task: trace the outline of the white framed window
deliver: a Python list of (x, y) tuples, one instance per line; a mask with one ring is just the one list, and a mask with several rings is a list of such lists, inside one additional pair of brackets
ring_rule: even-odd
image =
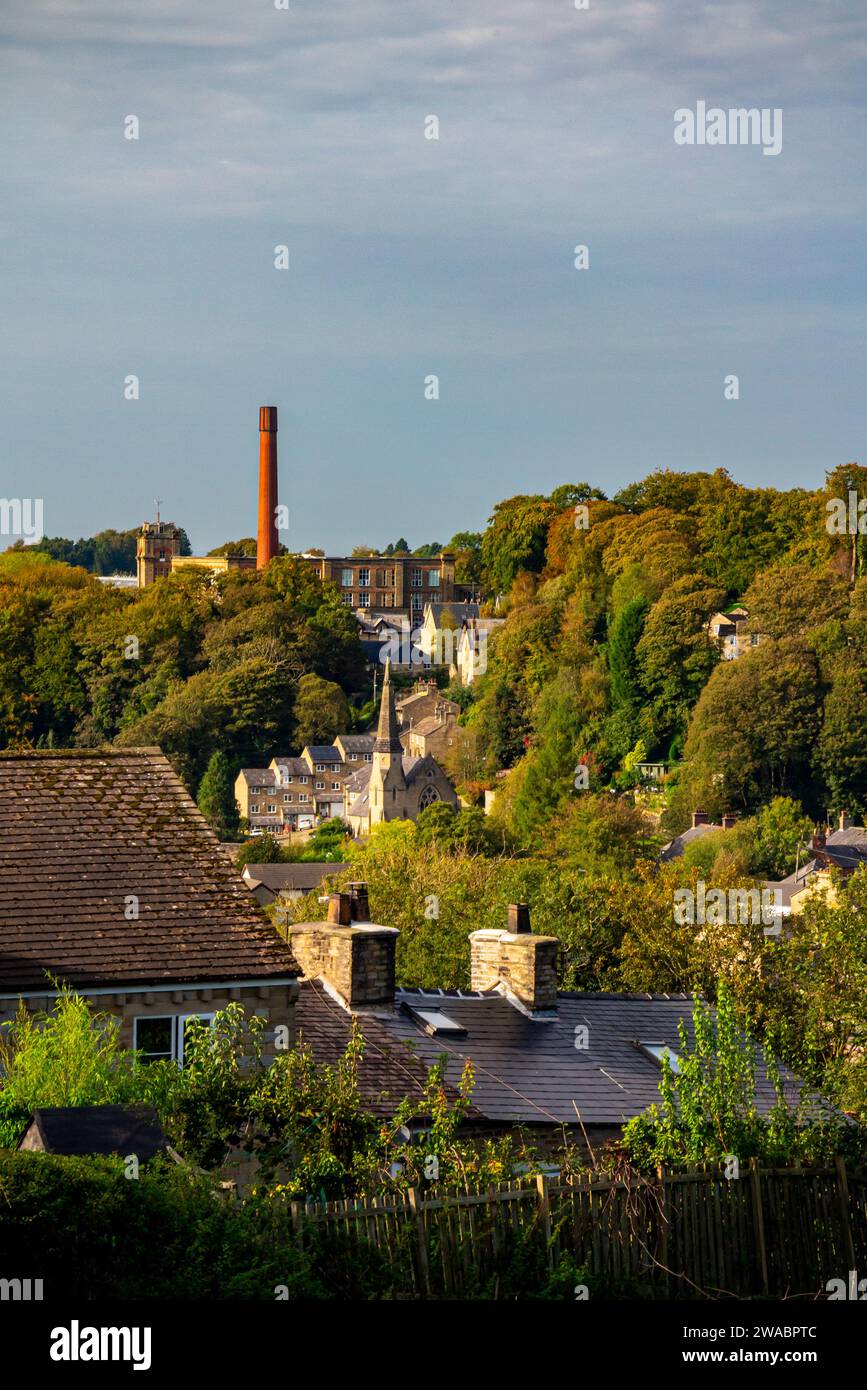
[(305, 775), (299, 777), (299, 783), (302, 785), (307, 785), (309, 781), (309, 777)]
[(332, 781), (331, 787), (332, 791), (341, 791), (341, 783), (338, 781)]
[(363, 592), (359, 594), (359, 608), (370, 608), (370, 596), (369, 592)]
[(309, 802), (309, 795), (305, 793), (301, 793), (303, 794), (299, 794), (299, 802), (305, 803)]
[(422, 569), (413, 569), (411, 572), (411, 585), (414, 587), (421, 587), (422, 583)]
[(440, 584), (440, 574), (438, 570), (429, 570), (427, 576), (427, 583), (429, 588), (438, 588)]
[(147, 1060), (175, 1060), (183, 1067), (185, 1038), (192, 1020), (196, 1018), (212, 1027), (215, 1014), (211, 1013), (156, 1016), (140, 1016), (133, 1019), (133, 1048), (141, 1052)]
[(364, 762), (372, 762), (372, 753), (364, 753)]
[(342, 600), (343, 606), (354, 607), (354, 601), (353, 594), (350, 592), (342, 595)]
[(291, 802), (293, 798), (291, 793), (289, 794), (284, 794), (283, 799), (284, 804)]
[(250, 814), (258, 814), (259, 810), (259, 806), (257, 802), (256, 804), (250, 804)]
[(370, 570), (367, 568), (360, 568), (358, 576), (358, 586), (361, 588), (365, 588), (369, 587), (370, 581)]
[(269, 814), (275, 814), (277, 811), (277, 805), (272, 803), (268, 805), (267, 810)]
[(344, 588), (351, 588), (353, 584), (353, 570), (349, 568), (344, 568), (341, 572), (341, 586)]
[(326, 772), (328, 769), (328, 765), (324, 763), (319, 763), (315, 765), (315, 770), (318, 772)]

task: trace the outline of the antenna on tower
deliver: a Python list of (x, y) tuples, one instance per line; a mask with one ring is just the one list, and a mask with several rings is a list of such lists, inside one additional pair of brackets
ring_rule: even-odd
[(158, 527), (160, 523), (160, 509), (161, 503), (163, 499), (155, 498), (154, 500), (156, 512), (156, 520)]

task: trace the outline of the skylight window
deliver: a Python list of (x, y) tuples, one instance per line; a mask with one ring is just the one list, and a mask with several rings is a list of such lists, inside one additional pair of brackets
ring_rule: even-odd
[(672, 1072), (677, 1074), (680, 1070), (678, 1054), (666, 1043), (654, 1043), (640, 1041), (635, 1045), (661, 1068), (663, 1056), (667, 1056)]
[(467, 1029), (439, 1010), (431, 1008), (427, 1009), (406, 1006), (408, 1013), (423, 1029), (430, 1036), (444, 1035), (465, 1036)]

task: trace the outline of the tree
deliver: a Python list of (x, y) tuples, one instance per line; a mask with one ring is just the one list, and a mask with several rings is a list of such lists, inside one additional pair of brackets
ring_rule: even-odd
[(72, 1107), (129, 1102), (136, 1097), (134, 1054), (124, 1051), (120, 1042), (120, 1024), (111, 1014), (94, 1014), (85, 1000), (63, 988), (55, 1000), (51, 1012), (41, 1017), (32, 1015), (22, 1004), (15, 1018), (0, 1035), (0, 1146), (14, 1147), (36, 1107)]
[(867, 666), (859, 652), (849, 650), (845, 653), (836, 665), (830, 690), (824, 704), (822, 728), (818, 741), (816, 763), (827, 791), (828, 803), (838, 810), (844, 810), (853, 815), (867, 816), (867, 743), (864, 732), (864, 715), (867, 698)]
[(684, 752), (686, 765), (672, 799), (672, 809), (681, 824), (687, 824), (693, 808), (700, 806), (715, 817), (728, 810), (748, 811), (777, 795), (794, 797), (813, 809), (814, 789), (811, 764), (820, 726), (824, 687), (820, 665), (813, 649), (805, 641), (791, 639), (777, 642), (767, 641), (740, 659), (718, 665), (701, 694), (690, 721)]
[(263, 834), (251, 839), (241, 845), (236, 854), (234, 862), (237, 868), (242, 869), (248, 863), (260, 864), (286, 862), (286, 857), (281, 847), (273, 836), (267, 834)]
[(482, 533), (463, 531), (455, 534), (444, 548), (446, 552), (453, 552), (455, 557), (455, 579), (458, 584), (477, 585), (481, 583), (481, 553)]
[(796, 636), (811, 628), (815, 628), (832, 619), (844, 619), (848, 614), (849, 600), (847, 585), (842, 577), (826, 569), (815, 569), (803, 564), (791, 565), (778, 565), (759, 574), (746, 592), (743, 602), (749, 614), (749, 627), (751, 631), (775, 638)]
[(641, 637), (650, 607), (649, 600), (638, 596), (625, 604), (612, 626), (608, 647), (608, 662), (611, 678), (611, 694), (615, 705), (624, 705), (632, 710), (640, 701), (640, 690), (636, 649)]
[(691, 710), (719, 659), (707, 635), (707, 621), (724, 600), (724, 591), (707, 585), (703, 579), (690, 575), (679, 579), (669, 586), (647, 615), (641, 637), (636, 647), (636, 658), (641, 689), (652, 704), (653, 719), (660, 738), (667, 738), (685, 726)]
[(257, 554), (257, 537), (247, 537), (234, 541), (228, 541), (208, 552), (209, 556), (239, 555), (254, 558)]
[(527, 496), (521, 495), (497, 504), (482, 540), (481, 556), (486, 588), (493, 593), (507, 591), (520, 569), (539, 574), (544, 566), (548, 527), (557, 514), (557, 509), (545, 498), (538, 495)]
[(349, 707), (345, 694), (337, 683), (326, 680), (313, 673), (300, 678), (294, 706), (294, 715), (296, 722), (296, 742), (299, 747), (331, 744), (336, 734), (347, 731), (349, 723)]
[(855, 1114), (862, 1123), (867, 1122), (867, 872), (858, 869), (832, 906), (820, 899), (808, 902), (803, 912), (792, 919), (785, 936), (774, 943), (765, 971), (773, 984), (774, 1015), (771, 1021), (790, 1065), (838, 1105)]
[(800, 852), (808, 841), (813, 824), (797, 800), (779, 795), (760, 809), (754, 821), (754, 855), (751, 866), (752, 873), (767, 879), (780, 879), (793, 872)]
[(786, 1099), (779, 1066), (767, 1049), (764, 1058), (765, 1069), (776, 1091), (777, 1101), (765, 1115), (759, 1112), (755, 1074), (760, 1048), (742, 1029), (730, 990), (721, 985), (715, 1011), (696, 997), (692, 1014), (692, 1039), (681, 1020), (676, 1072), (669, 1053), (663, 1053), (660, 1084), (661, 1104), (630, 1120), (624, 1128), (624, 1142), (632, 1161), (645, 1170), (662, 1165), (694, 1166), (706, 1162), (718, 1163), (733, 1154), (742, 1163), (752, 1157), (783, 1161), (798, 1157), (832, 1156), (840, 1152), (847, 1127), (842, 1117), (818, 1114), (805, 1095), (790, 1104)]
[(235, 798), (234, 781), (228, 760), (223, 750), (219, 749), (212, 754), (198, 790), (197, 805), (220, 840), (230, 840), (239, 832), (239, 809)]
[(570, 802), (552, 821), (543, 833), (543, 852), (569, 873), (577, 871), (596, 877), (622, 877), (632, 873), (639, 859), (651, 859), (658, 842), (648, 817), (629, 798), (614, 796), (610, 793), (592, 794), (586, 791)]

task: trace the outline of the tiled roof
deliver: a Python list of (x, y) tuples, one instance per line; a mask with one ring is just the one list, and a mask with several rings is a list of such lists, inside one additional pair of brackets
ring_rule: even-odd
[(339, 872), (347, 866), (339, 862), (301, 862), (297, 863), (265, 863), (261, 864), (249, 863), (245, 866), (245, 876), (275, 893), (297, 889), (309, 891), (318, 886), (327, 875)]
[[(0, 993), (49, 988), (48, 975), (75, 986), (218, 981), (284, 977), (298, 973), (289, 949), (279, 940), (160, 749), (108, 749), (0, 754)], [(124, 914), (137, 906), (138, 920)]]
[[(359, 1091), (366, 1109), (377, 1116), (390, 1117), (405, 1097), (421, 1102), (430, 1063), (415, 1056), (411, 1049), (393, 1037), (380, 1019), (369, 1015), (357, 1016), (364, 1038), (364, 1055), (359, 1071)], [(318, 1065), (334, 1066), (345, 1052), (350, 1038), (351, 1016), (326, 993), (318, 981), (304, 980), (301, 984), (296, 1010), (296, 1018), (302, 1041), (309, 1044)], [(449, 1084), (447, 1094), (452, 1104), (457, 1098), (457, 1091)], [(474, 1107), (470, 1112), (470, 1118), (479, 1117)]]
[(376, 736), (372, 733), (366, 733), (364, 734), (338, 735), (336, 741), (349, 751), (355, 751), (368, 752), (372, 751)]
[[(693, 1003), (689, 997), (585, 993), (560, 993), (555, 1017), (545, 1021), (530, 1019), (499, 993), (475, 994), (398, 990), (395, 1003), (442, 1013), (466, 1031), (465, 1037), (425, 1033), (406, 1009), (399, 1008), (382, 1025), (395, 1039), (412, 1042), (415, 1055), (430, 1065), (442, 1052), (450, 1055), (446, 1078), (456, 1085), (466, 1058), (472, 1059), (477, 1077), (472, 1101), (486, 1119), (500, 1123), (577, 1124), (576, 1106), (584, 1125), (617, 1126), (659, 1101), (660, 1066), (635, 1046), (635, 1042), (666, 1044), (675, 1052), (679, 1049), (678, 1022), (682, 1017), (691, 1036)], [(765, 1111), (775, 1102), (774, 1090), (759, 1061), (756, 1069), (759, 1109)], [(577, 1027), (587, 1027), (587, 1049), (576, 1047)], [(794, 1078), (787, 1077), (789, 1095), (794, 1095)]]

